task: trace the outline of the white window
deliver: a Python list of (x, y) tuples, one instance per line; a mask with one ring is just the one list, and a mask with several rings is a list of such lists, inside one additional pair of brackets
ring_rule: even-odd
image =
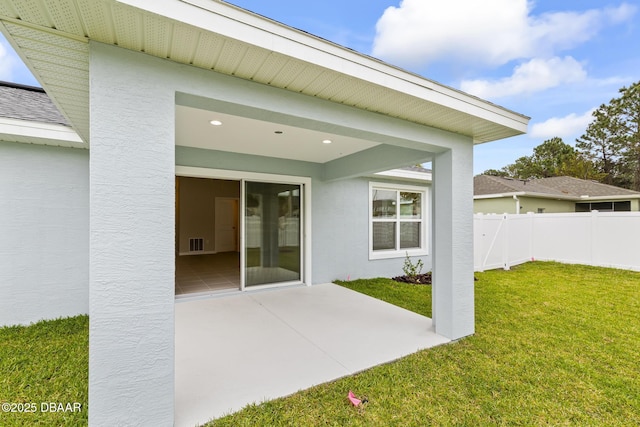
[(424, 255), (428, 253), (427, 231), (428, 227), (427, 216), (427, 188), (423, 187), (378, 183), (370, 183), (369, 199), (369, 258), (374, 259), (400, 257), (404, 257), (407, 253), (411, 256)]

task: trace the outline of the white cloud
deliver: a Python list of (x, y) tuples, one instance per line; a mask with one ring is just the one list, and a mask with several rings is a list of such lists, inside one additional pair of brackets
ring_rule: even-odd
[[(564, 117), (556, 118), (552, 118), (540, 123), (533, 124), (529, 133), (530, 138), (547, 139), (555, 137), (559, 137), (565, 139), (574, 138), (584, 133), (587, 127), (593, 119), (592, 114), (594, 110), (592, 109), (581, 115), (573, 113)], [(564, 141), (568, 143), (572, 141)]]
[(593, 9), (582, 12), (557, 12), (532, 15), (533, 2), (525, 0), (403, 0), (399, 7), (388, 7), (376, 24), (377, 32), (373, 48), (374, 55), (402, 65), (423, 65), (443, 59), (472, 64), (501, 65), (515, 59), (554, 55), (559, 51), (574, 47), (592, 38), (603, 26), (631, 19), (637, 8), (624, 3), (616, 8)]
[(563, 84), (579, 82), (586, 79), (587, 74), (582, 65), (572, 57), (568, 56), (563, 58), (556, 57), (548, 59), (535, 58), (514, 68), (512, 76), (496, 80), (470, 80), (462, 81), (460, 85), (461, 90), (482, 98), (493, 99), (526, 93), (532, 93), (555, 87)]
[(8, 51), (2, 42), (0, 42), (0, 80), (7, 81), (11, 81), (13, 73), (12, 74), (13, 67), (14, 69), (15, 62), (14, 58), (10, 55)]

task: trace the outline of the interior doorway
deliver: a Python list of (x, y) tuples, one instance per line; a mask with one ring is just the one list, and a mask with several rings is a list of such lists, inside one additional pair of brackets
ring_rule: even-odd
[(217, 253), (222, 252), (239, 252), (239, 234), (240, 230), (239, 223), (240, 219), (239, 204), (239, 198), (223, 197), (215, 197), (215, 250)]
[(226, 291), (240, 289), (240, 248), (239, 237), (240, 205), (240, 182), (236, 180), (210, 179), (177, 176), (176, 181), (176, 269), (175, 292), (177, 297), (188, 295)]

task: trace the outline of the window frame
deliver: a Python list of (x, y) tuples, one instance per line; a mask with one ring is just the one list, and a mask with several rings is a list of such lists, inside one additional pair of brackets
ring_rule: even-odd
[[(370, 260), (394, 258), (403, 258), (407, 256), (423, 256), (429, 254), (429, 243), (428, 239), (430, 226), (429, 195), (429, 187), (425, 186), (377, 182), (369, 182), (368, 211), (368, 247)], [(399, 204), (396, 209), (395, 217), (391, 218), (386, 217), (376, 219), (373, 215), (373, 190), (392, 191), (396, 193), (396, 202), (400, 201), (400, 193), (404, 192), (421, 193), (420, 208), (421, 218), (402, 218)], [(382, 223), (395, 223), (395, 249), (373, 250), (373, 227), (375, 222)], [(400, 249), (401, 239), (400, 230), (403, 223), (420, 223), (420, 247)]]

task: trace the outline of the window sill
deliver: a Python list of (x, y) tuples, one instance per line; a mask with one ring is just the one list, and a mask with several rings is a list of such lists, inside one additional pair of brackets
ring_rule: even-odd
[(389, 259), (396, 258), (406, 258), (407, 253), (409, 257), (421, 256), (425, 256), (429, 254), (426, 249), (411, 249), (407, 250), (397, 250), (381, 251), (369, 252), (369, 260)]

